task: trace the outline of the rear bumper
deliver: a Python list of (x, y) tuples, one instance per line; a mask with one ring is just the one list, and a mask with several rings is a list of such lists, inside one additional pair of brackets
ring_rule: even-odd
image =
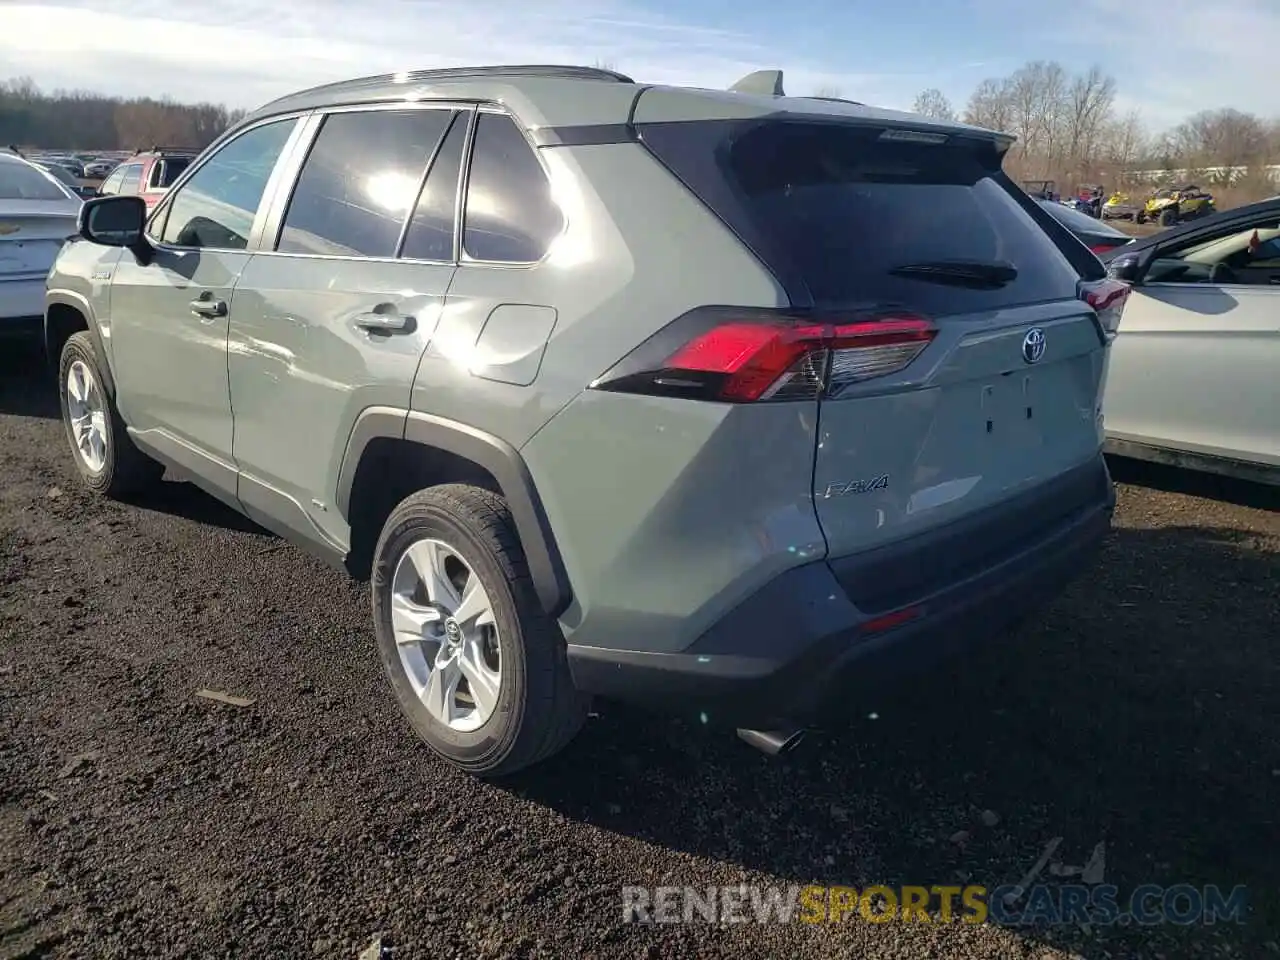
[(0, 279), (0, 327), (15, 325), (20, 321), (29, 322), (31, 318), (43, 318), (45, 307), (45, 277), (41, 275), (8, 280)]
[[(1075, 473), (1075, 479), (1093, 477), (1092, 495), (1049, 525), (958, 573), (941, 585), (934, 576), (918, 580), (928, 593), (900, 601), (893, 610), (869, 612), (855, 605), (838, 572), (845, 561), (809, 563), (782, 574), (728, 614), (683, 653), (667, 654), (568, 645), (569, 661), (576, 684), (584, 692), (639, 704), (703, 713), (710, 719), (753, 727), (802, 722), (818, 713), (835, 695), (873, 688), (887, 679), (953, 657), (972, 642), (995, 638), (1058, 595), (1091, 561), (1111, 527), (1116, 495), (1101, 456)], [(937, 568), (938, 551), (974, 527), (971, 517), (964, 532), (949, 527), (900, 544), (885, 568), (891, 579), (911, 560), (925, 570)], [(1022, 511), (1056, 492), (1053, 484), (1017, 499)], [(886, 616), (910, 610), (911, 618), (885, 628)], [(875, 576), (875, 567), (856, 562), (859, 577)], [(1003, 506), (993, 525), (1007, 526)]]

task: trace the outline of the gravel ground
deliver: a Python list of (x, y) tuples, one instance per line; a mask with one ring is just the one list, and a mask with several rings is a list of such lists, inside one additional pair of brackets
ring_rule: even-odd
[[(1276, 800), (1280, 793), (1280, 640), (1280, 512), (1267, 491), (1144, 471), (1122, 473), (1118, 526), (1100, 562), (1034, 624), (959, 664), (885, 693), (779, 762), (756, 753), (727, 734), (605, 706), (566, 754), (502, 787), (478, 783), (435, 763), (398, 716), (378, 668), (364, 586), (349, 582), (179, 482), (135, 506), (95, 502), (78, 488), (47, 383), (24, 372), (36, 359), (0, 347), (0, 532), (0, 957), (352, 957), (381, 938), (397, 957), (952, 957), (997, 958), (1266, 956), (1279, 951)], [(1079, 865), (1104, 842), (1106, 879), (1127, 890), (1140, 883), (1248, 885), (1253, 906), (1245, 925), (1021, 929), (956, 924), (622, 925), (621, 884), (847, 883), (1014, 883), (1059, 836), (1058, 860)], [(244, 708), (194, 697), (199, 687), (254, 699)]]

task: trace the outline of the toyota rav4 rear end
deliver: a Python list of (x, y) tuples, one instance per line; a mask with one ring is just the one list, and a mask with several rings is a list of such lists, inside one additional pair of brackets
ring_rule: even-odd
[[(1011, 183), (1000, 168), (1010, 139), (987, 131), (847, 105), (779, 98), (769, 108), (707, 93), (701, 117), (688, 92), (656, 88), (639, 95), (625, 149), (645, 151), (669, 176), (670, 196), (650, 199), (658, 232), (663, 204), (692, 204), (720, 224), (725, 247), (748, 250), (779, 296), (690, 303), (628, 349), (524, 448), (568, 566), (575, 600), (563, 617), (575, 681), (583, 690), (643, 703), (675, 703), (747, 727), (798, 725), (844, 684), (953, 653), (969, 640), (994, 637), (1056, 596), (1088, 564), (1109, 529), (1115, 494), (1103, 460), (1100, 406), (1108, 354), (1127, 290), (1106, 278), (1096, 258)], [(687, 271), (715, 275), (723, 258), (708, 246), (687, 252)], [(682, 275), (648, 276), (638, 255), (634, 290), (680, 288)], [(592, 184), (608, 204), (610, 184)]]

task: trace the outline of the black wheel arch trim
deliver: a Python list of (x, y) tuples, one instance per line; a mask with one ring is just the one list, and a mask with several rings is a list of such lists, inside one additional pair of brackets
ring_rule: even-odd
[(46, 303), (41, 332), (46, 358), (52, 369), (56, 371), (60, 358), (51, 350), (50, 307), (57, 305), (71, 307), (84, 316), (88, 333), (93, 341), (101, 366), (106, 388), (110, 396), (115, 396), (115, 384), (110, 358), (106, 351), (102, 336), (91, 303), (83, 296), (73, 291), (62, 289), (57, 289), (46, 292)]
[(567, 574), (548, 519), (531, 474), (518, 450), (499, 438), (461, 423), (428, 414), (387, 407), (371, 407), (361, 413), (354, 424), (339, 471), (335, 503), (344, 519), (349, 519), (351, 494), (357, 470), (366, 447), (376, 439), (398, 439), (442, 450), (476, 464), (493, 476), (509, 506), (541, 604), (549, 616), (558, 617), (568, 607), (572, 596)]

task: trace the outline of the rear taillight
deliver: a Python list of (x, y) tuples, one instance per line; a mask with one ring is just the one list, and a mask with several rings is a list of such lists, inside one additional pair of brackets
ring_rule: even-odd
[(936, 335), (936, 328), (927, 318), (896, 313), (832, 317), (819, 317), (755, 308), (706, 307), (690, 312), (660, 331), (590, 385), (594, 389), (739, 403), (807, 399), (835, 395), (850, 385), (903, 370), (924, 350)]
[(1096, 254), (1108, 252), (1120, 244), (1108, 243), (1090, 245), (1089, 249)]
[(1129, 285), (1121, 281), (1113, 279), (1100, 280), (1080, 283), (1080, 297), (1093, 308), (1105, 338), (1109, 341), (1114, 339), (1118, 331), (1124, 307), (1131, 289)]

